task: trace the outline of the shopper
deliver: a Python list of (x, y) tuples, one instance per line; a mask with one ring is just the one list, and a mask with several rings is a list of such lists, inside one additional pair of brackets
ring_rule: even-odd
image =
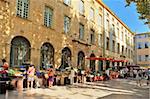
[(70, 76), (69, 74), (70, 80), (70, 84), (73, 84), (74, 82), (75, 72), (73, 68), (74, 67), (71, 67)]
[(2, 66), (4, 70), (8, 70), (9, 66), (9, 65), (5, 59), (2, 59), (3, 66), (2, 64)]
[[(28, 78), (28, 82), (27, 87), (29, 90), (29, 85), (31, 85), (31, 88), (33, 88), (34, 75), (35, 71), (34, 65), (30, 65), (30, 67), (29, 67), (27, 72)], [(32, 84), (30, 84), (30, 83), (31, 83)]]
[(48, 72), (48, 76), (49, 76), (48, 80), (49, 84), (49, 89), (52, 85), (53, 87), (54, 77), (54, 69), (52, 68), (50, 68)]
[(106, 75), (106, 80), (109, 80), (110, 78), (110, 72), (109, 68), (105, 71)]
[(141, 83), (142, 77), (141, 72), (142, 71), (138, 70), (136, 75), (137, 85), (137, 86), (141, 86), (142, 84)]

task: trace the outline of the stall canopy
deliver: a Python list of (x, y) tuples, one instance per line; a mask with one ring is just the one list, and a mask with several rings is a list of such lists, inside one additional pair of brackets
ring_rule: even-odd
[(112, 60), (112, 62), (128, 62), (128, 60)]
[(85, 59), (92, 60), (106, 60), (106, 58), (102, 58), (101, 56), (101, 58), (93, 57), (89, 57)]
[(130, 68), (137, 69), (141, 69), (139, 65), (127, 65), (126, 67), (130, 69)]
[(85, 59), (92, 60), (108, 60), (114, 62), (128, 62), (128, 60), (114, 60), (113, 58), (109, 58), (99, 57), (100, 58), (96, 57), (89, 57)]

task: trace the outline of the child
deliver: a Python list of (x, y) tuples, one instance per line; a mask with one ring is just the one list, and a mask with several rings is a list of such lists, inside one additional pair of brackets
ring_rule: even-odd
[(49, 88), (53, 85), (54, 79), (54, 71), (51, 67), (51, 69), (49, 69), (48, 74), (49, 78), (48, 79), (49, 84)]

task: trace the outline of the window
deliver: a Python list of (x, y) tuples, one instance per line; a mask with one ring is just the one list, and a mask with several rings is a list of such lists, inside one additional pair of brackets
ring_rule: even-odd
[(122, 31), (122, 41), (124, 41), (124, 33)]
[(127, 42), (127, 35), (125, 35), (125, 42)]
[(78, 68), (84, 69), (85, 65), (85, 56), (84, 52), (80, 51), (78, 54), (78, 59), (77, 64)]
[(126, 56), (128, 52), (128, 51), (126, 47)]
[(90, 19), (93, 20), (94, 20), (94, 9), (92, 7), (90, 10)]
[(113, 23), (112, 25), (112, 30), (114, 37), (115, 35), (115, 27)]
[(102, 34), (99, 34), (98, 37), (98, 46), (101, 47), (102, 45)]
[(71, 5), (71, 0), (64, 0), (64, 4), (69, 5)]
[(51, 8), (47, 7), (45, 7), (44, 20), (44, 25), (47, 27), (51, 27), (52, 25), (53, 14), (53, 10)]
[(122, 56), (124, 53), (124, 46), (122, 46)]
[(145, 48), (148, 48), (148, 42), (145, 43)]
[(84, 2), (81, 0), (80, 0), (79, 9), (80, 14), (84, 14)]
[(71, 20), (68, 16), (64, 16), (64, 32), (67, 33), (69, 32), (70, 28), (70, 24)]
[(84, 25), (80, 23), (79, 26), (79, 39), (82, 39), (83, 41), (84, 37)]
[(115, 41), (113, 39), (113, 46), (111, 47), (113, 47), (112, 51), (115, 52)]
[(103, 9), (100, 7), (99, 6), (99, 10), (101, 13)]
[(109, 30), (109, 20), (107, 20), (106, 23), (106, 28), (108, 32)]
[(132, 45), (132, 41), (133, 41), (131, 37), (130, 42), (131, 46)]
[(117, 43), (117, 52), (119, 55), (120, 51), (120, 45), (121, 44)]
[(109, 17), (109, 14), (107, 12), (107, 17)]
[(140, 59), (142, 59), (140, 54), (139, 56), (138, 54), (138, 60), (141, 61), (143, 61)]
[(98, 15), (98, 19), (97, 22), (99, 23), (97, 23), (100, 28), (102, 24), (102, 16), (100, 15)]
[(141, 46), (141, 42), (138, 42), (137, 48), (139, 49), (143, 48)]
[(128, 57), (130, 57), (130, 49), (128, 49)]
[(131, 51), (131, 57), (133, 60), (134, 55), (133, 57), (133, 51)]
[(29, 0), (17, 0), (17, 16), (19, 16), (23, 18), (27, 19), (29, 14)]
[(118, 39), (120, 35), (119, 34), (119, 28), (117, 28), (117, 29)]
[(107, 36), (106, 46), (106, 50), (109, 50), (109, 38)]
[(141, 38), (141, 35), (138, 35), (138, 38)]
[(31, 45), (29, 41), (25, 38), (21, 36), (17, 36), (13, 38), (10, 45), (11, 45), (10, 49), (11, 47), (10, 54), (10, 66), (15, 66), (16, 67), (17, 66), (18, 67), (22, 65), (22, 64), (27, 62), (30, 61), (31, 57)]
[(145, 38), (149, 37), (148, 34), (145, 34)]
[[(41, 62), (41, 66), (40, 64), (41, 68), (42, 69), (46, 69), (49, 67), (46, 65), (51, 64), (55, 65), (54, 64), (54, 47), (49, 43), (44, 43), (41, 47), (41, 51), (40, 49), (41, 55), (40, 54), (41, 58), (40, 56)], [(46, 67), (45, 68), (45, 66), (46, 66)]]
[(119, 23), (117, 21), (117, 26), (119, 26)]
[(95, 39), (94, 30), (91, 30), (90, 39), (90, 43), (93, 44), (95, 43)]
[(149, 59), (149, 55), (145, 55), (145, 61), (148, 61)]
[(114, 18), (112, 18), (113, 23), (114, 22)]

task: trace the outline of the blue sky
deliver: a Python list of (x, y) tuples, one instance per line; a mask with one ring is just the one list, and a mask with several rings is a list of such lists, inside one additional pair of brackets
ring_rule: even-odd
[(148, 28), (148, 25), (144, 25), (144, 21), (143, 20), (139, 20), (138, 17), (139, 16), (136, 10), (136, 6), (133, 4), (132, 3), (129, 7), (125, 7), (126, 3), (125, 4), (125, 0), (103, 0), (103, 1), (116, 15), (130, 28), (132, 32), (136, 32), (137, 34), (140, 33), (146, 32), (150, 32), (150, 28)]

